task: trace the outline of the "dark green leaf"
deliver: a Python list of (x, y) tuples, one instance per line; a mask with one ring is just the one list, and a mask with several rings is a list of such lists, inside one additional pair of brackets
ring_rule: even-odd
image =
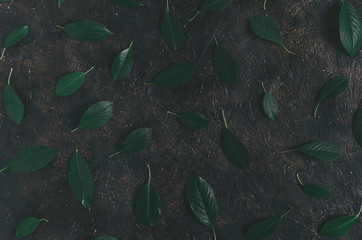
[(217, 76), (223, 81), (227, 83), (231, 83), (234, 84), (236, 80), (237, 76), (237, 70), (235, 62), (233, 58), (226, 50), (219, 46), (215, 38), (216, 44), (216, 46), (214, 50), (213, 57), (213, 65)]
[(229, 161), (231, 163), (235, 166), (241, 169), (245, 170), (249, 170), (250, 166), (250, 155), (248, 149), (227, 127), (225, 130), (224, 128), (223, 141), (223, 147), (224, 153), (226, 157)]
[(18, 154), (9, 161), (6, 168), (15, 172), (32, 172), (40, 169), (44, 167), (49, 163), (50, 163), (55, 156), (59, 151), (51, 147), (43, 146), (32, 146), (24, 149)]
[(210, 124), (210, 123), (207, 118), (203, 115), (199, 113), (195, 112), (192, 112), (184, 113), (180, 115), (178, 115), (169, 111), (167, 113), (171, 114), (179, 118), (179, 119), (183, 125), (191, 129), (195, 130), (199, 130), (209, 126)]
[(64, 0), (57, 0), (58, 7), (60, 8), (61, 6), (64, 2)]
[(84, 209), (90, 201), (92, 196), (93, 190), (93, 182), (91, 174), (85, 161), (79, 153), (77, 149), (72, 156), (70, 160), (70, 164), (69, 173), (68, 177), (69, 185), (76, 199), (83, 205)]
[(0, 57), (1, 60), (4, 56), (5, 50), (10, 47), (12, 46), (21, 40), (26, 36), (28, 35), (28, 26), (22, 26), (20, 27), (15, 29), (8, 34), (5, 39), (2, 53)]
[(79, 21), (69, 24), (65, 25), (64, 27), (58, 26), (59, 27), (65, 31), (69, 36), (75, 39), (85, 42), (99, 42), (104, 40), (108, 37), (114, 34), (114, 33), (109, 30), (103, 25), (95, 21)]
[(216, 11), (221, 10), (229, 6), (232, 1), (233, 0), (204, 0), (203, 4), (202, 5), (200, 10), (203, 11)]
[(138, 0), (113, 0), (113, 2), (119, 5), (124, 6), (132, 7), (145, 6)]
[(199, 221), (213, 230), (215, 240), (215, 233), (214, 229), (216, 222), (217, 217), (218, 209), (215, 196), (213, 191), (210, 185), (202, 178), (198, 176), (193, 176), (188, 182), (186, 188), (186, 195), (191, 209)]
[(23, 104), (21, 100), (13, 89), (10, 85), (11, 74), (12, 74), (13, 69), (12, 67), (8, 78), (8, 83), (5, 89), (4, 94), (4, 107), (6, 112), (10, 119), (11, 119), (19, 125), (20, 125), (21, 122), (23, 117), (24, 112), (24, 108)]
[(245, 236), (245, 240), (259, 240), (264, 239), (274, 232), (275, 230), (278, 226), (283, 217), (287, 215), (291, 210), (290, 208), (290, 210), (281, 216), (282, 217), (272, 218), (266, 219), (255, 224), (250, 227), (247, 232)]
[(59, 96), (63, 96), (72, 94), (76, 92), (83, 84), (85, 77), (85, 75), (91, 71), (94, 67), (93, 67), (86, 72), (74, 72), (60, 78), (56, 86), (56, 95)]
[(34, 217), (29, 217), (24, 219), (19, 222), (16, 228), (16, 236), (17, 238), (21, 238), (26, 236), (30, 234), (36, 230), (38, 226), (41, 221), (45, 221), (48, 222), (48, 220), (44, 219), (38, 219)]
[(117, 238), (106, 236), (99, 236), (101, 237), (97, 237), (90, 240), (119, 240)]
[(274, 97), (274, 96), (269, 93), (265, 90), (264, 84), (262, 83), (263, 88), (265, 93), (263, 99), (263, 107), (265, 115), (270, 119), (274, 121), (278, 114), (279, 108), (278, 102), (277, 101)]
[(181, 44), (183, 36), (182, 28), (180, 24), (176, 18), (169, 12), (169, 7), (168, 0), (167, 1), (167, 11), (163, 19), (161, 28), (161, 32), (163, 39), (167, 45), (171, 48), (176, 51), (179, 47)]
[(359, 109), (355, 118), (353, 126), (353, 133), (354, 137), (358, 144), (362, 147), (362, 109)]
[(165, 86), (169, 86), (181, 84), (187, 82), (193, 75), (197, 67), (197, 65), (193, 63), (189, 62), (180, 62), (170, 66), (160, 73), (155, 77), (152, 83), (148, 83), (145, 85)]
[(0, 2), (11, 2), (13, 0), (0, 0)]
[(336, 238), (341, 236), (348, 232), (354, 225), (356, 222), (362, 210), (362, 205), (358, 214), (354, 216), (344, 216), (335, 218), (328, 221), (322, 228), (318, 233), (321, 235), (328, 236), (326, 237)]
[(278, 26), (270, 17), (262, 15), (256, 15), (258, 16), (250, 17), (249, 19), (250, 25), (254, 33), (261, 38), (268, 40), (281, 46), (289, 53), (294, 54), (294, 53), (288, 50), (284, 45), (281, 38), (280, 31)]
[(339, 27), (340, 39), (342, 44), (351, 57), (355, 55), (359, 49), (362, 43), (362, 22), (358, 13), (354, 6), (348, 3), (342, 2), (342, 4), (339, 15)]
[(151, 140), (152, 136), (152, 128), (140, 128), (131, 132), (127, 137), (123, 143), (120, 150), (108, 157), (110, 158), (120, 153), (125, 154), (135, 153), (144, 150), (149, 144)]
[(148, 228), (150, 227), (157, 221), (161, 214), (161, 203), (158, 195), (155, 189), (151, 183), (151, 171), (149, 165), (147, 165), (149, 173), (149, 176), (147, 184), (143, 187), (137, 199), (136, 206), (136, 215), (139, 221)]
[(318, 198), (323, 198), (329, 195), (330, 194), (329, 190), (323, 187), (319, 186), (303, 184), (299, 177), (299, 174), (297, 174), (297, 178), (304, 193), (310, 196)]
[(327, 141), (315, 141), (303, 145), (295, 149), (293, 149), (281, 152), (282, 153), (288, 152), (299, 151), (303, 153), (321, 160), (328, 161), (334, 161), (338, 159), (339, 157), (343, 155), (338, 149), (335, 145)]
[(113, 102), (103, 101), (96, 103), (89, 107), (87, 110), (83, 115), (79, 123), (77, 128), (71, 131), (73, 132), (79, 129), (89, 129), (101, 126), (107, 123), (107, 121), (111, 118), (113, 111)]
[(342, 76), (340, 77), (336, 77), (331, 79), (324, 85), (319, 94), (319, 95), (316, 108), (315, 107), (314, 117), (316, 117), (316, 115), (319, 105), (330, 99), (334, 98), (340, 94), (345, 91), (348, 86), (349, 78), (347, 77)]
[(128, 48), (123, 50), (122, 52), (118, 54), (114, 61), (112, 65), (112, 71), (113, 79), (116, 80), (121, 79), (119, 78), (125, 77), (130, 74), (133, 64), (133, 54), (132, 47), (133, 41), (132, 41)]

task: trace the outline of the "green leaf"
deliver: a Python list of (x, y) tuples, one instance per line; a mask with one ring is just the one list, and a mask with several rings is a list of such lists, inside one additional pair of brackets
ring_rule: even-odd
[(48, 222), (48, 220), (44, 219), (38, 219), (34, 217), (29, 217), (22, 220), (17, 224), (16, 231), (16, 236), (17, 238), (21, 238), (26, 236), (30, 234), (36, 230), (40, 222), (43, 221)]
[(112, 65), (112, 71), (113, 79), (116, 80), (125, 77), (130, 74), (133, 64), (133, 54), (132, 47), (133, 41), (132, 41), (127, 49), (125, 49), (120, 53), (117, 56), (114, 61)]
[(233, 58), (226, 50), (219, 46), (217, 41), (215, 37), (216, 46), (214, 50), (213, 57), (213, 66), (215, 71), (218, 78), (227, 83), (230, 83), (235, 84), (235, 83), (237, 76), (237, 71), (236, 64)]
[(108, 37), (114, 34), (114, 33), (107, 29), (105, 26), (98, 22), (94, 21), (80, 21), (65, 25), (64, 27), (58, 26), (58, 27), (62, 29), (72, 38), (79, 40), (83, 42), (99, 42), (104, 40)]
[(10, 85), (10, 81), (13, 69), (12, 67), (8, 78), (8, 83), (5, 89), (4, 94), (4, 107), (6, 112), (10, 119), (11, 119), (20, 126), (23, 116), (24, 112), (24, 108), (23, 104), (21, 100), (13, 89)]
[(274, 96), (269, 93), (265, 90), (264, 84), (262, 82), (262, 86), (264, 90), (263, 105), (264, 112), (267, 117), (273, 121), (274, 121), (278, 114), (279, 108), (278, 102), (277, 101), (274, 97)]
[(297, 178), (300, 185), (305, 194), (309, 195), (310, 196), (318, 198), (322, 198), (326, 197), (330, 194), (329, 190), (325, 188), (320, 186), (310, 185), (303, 184), (299, 177), (299, 174), (297, 174)]
[(11, 2), (13, 0), (0, 0), (0, 2)]
[(62, 7), (61, 6), (64, 2), (64, 0), (57, 0), (58, 8)]
[(223, 135), (222, 144), (224, 153), (229, 162), (235, 166), (240, 169), (247, 170), (251, 169), (250, 168), (250, 156), (249, 152), (247, 148), (228, 128), (223, 109), (222, 111), (223, 119), (224, 119), (225, 127)]
[(148, 83), (145, 85), (164, 86), (171, 86), (185, 83), (186, 82), (192, 77), (197, 67), (197, 65), (193, 63), (189, 62), (180, 62), (170, 66), (160, 73), (155, 77), (152, 83)]
[(224, 9), (229, 6), (232, 1), (233, 0), (204, 0), (204, 1), (202, 5), (200, 10), (203, 11), (216, 11)]
[(167, 45), (171, 48), (176, 51), (179, 47), (181, 44), (183, 36), (183, 33), (182, 28), (180, 24), (176, 18), (170, 13), (168, 0), (167, 1), (167, 10), (162, 22), (161, 31), (161, 32), (163, 39)]
[(70, 160), (70, 164), (69, 173), (68, 177), (69, 185), (73, 193), (76, 198), (83, 206), (85, 208), (91, 199), (94, 187), (93, 186), (93, 182), (91, 174), (85, 161), (79, 153), (77, 149), (72, 156)]
[(148, 180), (147, 184), (143, 187), (137, 199), (136, 206), (136, 215), (139, 221), (148, 228), (149, 228), (157, 221), (161, 214), (161, 203), (158, 195), (155, 189), (151, 183), (151, 171), (149, 165), (147, 165), (149, 174)]
[(99, 236), (101, 237), (97, 237), (90, 240), (119, 240), (117, 238), (106, 236)]
[(70, 95), (78, 91), (83, 84), (85, 77), (85, 75), (91, 71), (94, 67), (92, 67), (92, 68), (85, 72), (74, 72), (60, 78), (56, 86), (56, 94), (57, 96), (61, 96)]
[(138, 0), (113, 0), (113, 2), (119, 5), (124, 6), (130, 7), (134, 7), (145, 6)]
[(110, 158), (120, 153), (125, 154), (135, 153), (144, 150), (149, 144), (151, 140), (152, 136), (152, 128), (140, 128), (131, 132), (127, 137), (123, 143), (120, 150), (108, 157)]
[(316, 118), (316, 116), (319, 105), (325, 102), (330, 99), (334, 98), (340, 94), (345, 91), (348, 86), (349, 78), (347, 77), (342, 76), (340, 77), (336, 77), (329, 80), (323, 87), (320, 92), (314, 114), (314, 118)]
[(269, 218), (261, 221), (251, 226), (248, 230), (245, 236), (245, 240), (259, 240), (264, 239), (273, 233), (280, 223), (280, 221), (293, 209), (290, 209), (284, 214), (280, 217), (273, 218)]
[(11, 159), (10, 160), (5, 168), (1, 169), (0, 172), (1, 172), (7, 169), (11, 170), (15, 172), (33, 172), (38, 170), (44, 167), (49, 163), (50, 163), (55, 156), (59, 151), (51, 147), (43, 146), (33, 146), (24, 149), (18, 154)]
[(256, 15), (258, 16), (250, 17), (249, 19), (250, 25), (254, 33), (261, 38), (268, 40), (281, 46), (289, 53), (294, 54), (294, 53), (288, 50), (284, 45), (281, 38), (280, 31), (278, 26), (270, 17), (262, 15)]
[(352, 57), (356, 54), (360, 47), (362, 43), (362, 22), (358, 12), (352, 4), (346, 3), (342, 1), (342, 4), (339, 15), (339, 30), (340, 38), (341, 42), (348, 54)]
[(20, 27), (15, 29), (8, 34), (5, 39), (2, 53), (0, 57), (1, 60), (4, 56), (5, 50), (10, 47), (17, 43), (21, 40), (26, 36), (28, 35), (28, 26), (22, 26)]
[(288, 150), (280, 152), (280, 153), (284, 153), (289, 152), (298, 151), (303, 153), (321, 160), (328, 161), (334, 161), (338, 159), (339, 157), (343, 155), (338, 149), (335, 145), (327, 141), (314, 141), (303, 145), (295, 149)]
[(362, 204), (360, 210), (358, 214), (354, 216), (344, 216), (335, 218), (328, 221), (322, 228), (318, 233), (321, 235), (328, 236), (326, 237), (336, 238), (341, 236), (348, 232), (354, 225), (356, 222), (362, 210)]
[(77, 128), (71, 131), (73, 132), (79, 129), (89, 129), (98, 127), (103, 125), (106, 124), (111, 117), (113, 112), (113, 102), (103, 101), (96, 103), (89, 107), (87, 110), (83, 115), (79, 123)]
[(189, 112), (178, 115), (169, 111), (167, 113), (171, 114), (179, 118), (179, 119), (183, 125), (191, 129), (195, 130), (199, 130), (209, 126), (210, 124), (210, 123), (207, 118), (203, 115), (199, 113), (195, 112)]
[(357, 114), (354, 121), (353, 128), (353, 133), (354, 137), (358, 144), (362, 147), (362, 107), (357, 113)]

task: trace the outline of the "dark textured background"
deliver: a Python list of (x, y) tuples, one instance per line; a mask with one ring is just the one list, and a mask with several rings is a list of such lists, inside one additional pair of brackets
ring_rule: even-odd
[[(202, 0), (175, 0), (170, 2), (171, 11), (180, 21), (184, 29), (184, 41), (176, 53), (166, 46), (160, 35), (160, 23), (166, 7), (166, 1), (144, 0), (145, 7), (137, 8), (118, 7), (109, 0), (66, 0), (61, 9), (57, 8), (55, 0), (42, 0), (34, 1), (16, 0), (10, 4), (0, 4), (0, 42), (13, 29), (22, 25), (29, 25), (29, 35), (19, 43), (6, 51), (6, 58), (0, 62), (0, 90), (2, 98), (10, 68), (14, 68), (11, 84), (24, 102), (25, 112), (22, 124), (18, 126), (7, 117), (3, 107), (0, 108), (0, 166), (5, 166), (10, 158), (24, 148), (36, 144), (48, 145), (60, 149), (60, 154), (46, 167), (34, 173), (23, 174), (6, 171), (0, 174), (0, 240), (14, 240), (16, 224), (25, 217), (32, 216), (50, 219), (49, 225), (42, 223), (37, 231), (25, 239), (44, 240), (82, 240), (106, 234), (122, 239), (198, 240), (211, 239), (211, 230), (198, 222), (189, 208), (184, 196), (185, 184), (193, 172), (201, 176), (214, 188), (219, 210), (216, 231), (219, 240), (233, 240), (242, 238), (250, 224), (267, 217), (279, 216), (290, 208), (295, 207), (269, 239), (293, 240), (326, 239), (316, 234), (325, 221), (332, 217), (347, 214), (356, 214), (362, 201), (361, 174), (362, 149), (353, 139), (351, 128), (354, 115), (361, 104), (362, 50), (353, 58), (349, 57), (338, 40), (338, 24), (339, 0), (269, 0), (267, 13), (280, 27), (285, 45), (298, 54), (290, 55), (279, 46), (257, 38), (251, 31), (246, 18), (263, 13), (262, 0), (234, 0), (228, 9), (213, 13), (203, 13), (192, 22), (188, 22)], [(67, 176), (70, 157), (77, 147), (89, 165), (94, 181), (95, 189), (92, 200), (86, 209), (75, 199), (68, 185)], [(136, 220), (134, 213), (135, 198), (147, 179), (147, 162), (151, 166), (154, 184), (162, 201), (162, 216), (149, 231)], [(251, 170), (247, 172), (236, 169), (226, 159), (221, 149), (222, 109), (225, 109), (229, 127), (251, 151)], [(157, 73), (172, 63), (186, 59), (200, 64), (193, 78), (187, 84), (173, 87), (156, 87), (144, 86), (143, 82), (150, 82)], [(83, 43), (72, 39), (56, 27), (80, 20), (97, 20), (117, 34), (100, 43)], [(212, 52), (214, 45), (213, 37), (232, 54), (238, 64), (238, 79), (234, 86), (225, 84), (216, 78), (212, 66)], [(336, 144), (345, 155), (334, 162), (323, 162), (298, 153), (277, 154), (282, 151), (313, 140), (328, 140)], [(76, 126), (83, 112), (92, 104), (102, 100), (114, 101), (114, 115), (106, 125), (98, 128), (70, 133)], [(107, 158), (111, 153), (116, 152), (129, 132), (140, 127), (153, 127), (154, 133), (150, 146), (140, 153)], [(331, 77), (345, 75), (350, 77), (349, 87), (342, 95), (322, 105), (315, 120), (312, 115), (319, 90)], [(85, 71), (92, 66), (96, 68), (86, 76), (83, 87), (73, 96), (55, 97), (55, 84), (60, 77), (73, 71)], [(113, 58), (133, 40), (134, 64), (131, 76), (118, 81), (112, 80), (111, 69)], [(167, 110), (179, 113), (197, 110), (209, 118), (212, 126), (201, 131), (192, 131), (182, 126), (175, 117), (166, 114)], [(277, 120), (273, 122), (265, 117), (259, 106), (263, 93), (261, 81), (280, 103), (280, 111)], [(299, 187), (295, 177), (298, 171), (305, 183), (313, 183), (327, 187), (333, 194), (321, 200), (306, 196)], [(359, 220), (342, 240), (360, 240), (362, 235), (362, 224)], [(358, 10), (362, 16), (362, 1), (349, 0)]]

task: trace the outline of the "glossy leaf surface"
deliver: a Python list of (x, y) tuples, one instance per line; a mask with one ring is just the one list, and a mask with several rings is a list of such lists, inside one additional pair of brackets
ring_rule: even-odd
[(204, 0), (203, 4), (202, 5), (200, 10), (203, 11), (216, 11), (221, 10), (229, 6), (232, 1), (233, 0)]
[(57, 96), (61, 96), (70, 95), (78, 91), (83, 84), (85, 77), (86, 74), (93, 69), (93, 67), (84, 73), (85, 72), (76, 72), (68, 74), (59, 79), (56, 86), (56, 94)]
[(27, 236), (36, 230), (38, 226), (41, 221), (44, 221), (49, 222), (45, 219), (38, 219), (34, 217), (29, 217), (22, 220), (17, 224), (16, 231), (16, 236), (17, 238), (21, 238)]
[(197, 65), (193, 63), (189, 62), (180, 62), (170, 66), (160, 73), (154, 78), (153, 82), (148, 85), (163, 86), (170, 86), (175, 85), (182, 84), (188, 81), (193, 75), (197, 67)]
[(262, 84), (263, 88), (265, 93), (264, 92), (263, 103), (263, 107), (265, 115), (270, 119), (274, 121), (276, 118), (278, 114), (279, 110), (279, 106), (277, 101), (272, 94), (269, 93), (265, 90), (263, 82)]
[(223, 48), (221, 47), (217, 44), (214, 50), (213, 57), (213, 66), (217, 76), (221, 80), (227, 83), (231, 83), (234, 84), (236, 80), (237, 76), (237, 70), (235, 61), (231, 55)]
[(15, 29), (8, 34), (5, 39), (4, 44), (4, 48), (8, 48), (12, 46), (21, 40), (26, 36), (28, 35), (28, 26), (22, 26), (20, 27)]
[(63, 27), (58, 26), (65, 31), (70, 37), (84, 42), (99, 42), (104, 40), (108, 37), (114, 34), (114, 33), (107, 29), (105, 26), (98, 22), (94, 21), (80, 21), (68, 24)]
[(130, 74), (133, 64), (133, 53), (132, 46), (133, 42), (131, 42), (130, 46), (126, 49), (125, 49), (120, 53), (118, 54), (113, 62), (112, 67), (112, 71), (113, 79), (116, 80), (127, 76)]
[(297, 175), (297, 178), (304, 193), (310, 196), (318, 198), (322, 198), (327, 197), (330, 193), (328, 189), (320, 186), (305, 184), (303, 184), (299, 177), (298, 173)]
[(182, 28), (178, 20), (170, 13), (169, 8), (168, 0), (167, 1), (167, 10), (162, 22), (161, 28), (161, 32), (163, 39), (167, 45), (171, 48), (176, 51), (179, 47), (181, 44), (183, 36), (183, 33)]
[(11, 119), (16, 123), (17, 123), (19, 126), (21, 122), (24, 114), (24, 106), (21, 100), (12, 87), (11, 87), (10, 83), (11, 75), (13, 70), (12, 67), (8, 78), (8, 83), (6, 87), (5, 86), (4, 97), (4, 107), (6, 112), (10, 119)]
[(358, 144), (362, 147), (362, 108), (360, 109), (359, 109), (354, 120), (353, 127), (353, 133), (354, 137)]
[(139, 1), (141, 0), (113, 0), (113, 2), (121, 6), (134, 7), (145, 6)]

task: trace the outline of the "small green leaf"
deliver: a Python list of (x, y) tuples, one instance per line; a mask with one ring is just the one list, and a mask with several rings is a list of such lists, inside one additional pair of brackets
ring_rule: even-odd
[(227, 83), (235, 84), (236, 79), (237, 77), (237, 71), (236, 64), (233, 58), (226, 50), (219, 46), (217, 41), (215, 37), (216, 46), (214, 50), (213, 57), (213, 66), (215, 71), (218, 78)]
[(203, 224), (212, 229), (214, 235), (214, 239), (216, 239), (215, 231), (214, 230), (218, 213), (218, 209), (215, 196), (213, 190), (209, 184), (202, 178), (198, 176), (193, 176), (188, 182), (186, 188), (186, 194), (188, 202), (192, 211), (199, 221)]
[(13, 89), (10, 84), (11, 75), (12, 75), (13, 68), (11, 68), (10, 73), (8, 79), (8, 83), (5, 89), (4, 94), (4, 107), (6, 112), (10, 119), (11, 119), (20, 126), (24, 113), (24, 106), (21, 100), (14, 90)]
[(326, 237), (336, 238), (341, 236), (348, 232), (354, 225), (356, 222), (362, 210), (362, 204), (361, 207), (357, 215), (345, 216), (335, 218), (328, 221), (322, 228), (318, 233), (321, 235), (328, 236)]
[(298, 151), (303, 153), (321, 160), (328, 161), (334, 161), (338, 159), (339, 157), (343, 155), (338, 149), (335, 145), (327, 141), (314, 141), (303, 145), (295, 149), (288, 150), (280, 152), (280, 153), (284, 153), (289, 152)]
[(62, 7), (61, 6), (64, 2), (64, 0), (57, 0), (58, 8)]
[(10, 160), (5, 168), (1, 169), (0, 172), (1, 172), (7, 169), (16, 172), (33, 172), (38, 170), (44, 167), (49, 163), (50, 163), (55, 156), (59, 151), (51, 147), (43, 146), (33, 146), (24, 149)]
[(247, 170), (251, 169), (250, 168), (250, 156), (249, 152), (247, 148), (228, 128), (223, 110), (222, 109), (223, 120), (224, 118), (225, 127), (223, 135), (222, 144), (224, 153), (229, 162), (235, 166), (240, 169)]
[(360, 109), (359, 109), (356, 115), (353, 126), (353, 133), (354, 137), (358, 144), (362, 147), (362, 108)]
[(149, 165), (147, 165), (149, 174), (148, 180), (147, 184), (143, 187), (137, 199), (136, 206), (136, 215), (139, 221), (148, 228), (149, 228), (157, 221), (161, 214), (161, 203), (158, 195), (155, 189), (151, 183), (151, 171)]
[(265, 90), (264, 84), (262, 82), (262, 86), (264, 90), (263, 105), (264, 112), (267, 117), (273, 121), (274, 121), (278, 114), (279, 108), (278, 102), (277, 101), (274, 97), (274, 96), (269, 93)]
[(170, 66), (160, 73), (155, 77), (152, 83), (148, 83), (145, 85), (164, 86), (170, 86), (182, 84), (188, 81), (193, 75), (197, 67), (197, 65), (193, 63), (189, 62), (180, 62)]
[(83, 115), (76, 129), (72, 130), (72, 132), (76, 131), (79, 129), (89, 129), (98, 127), (103, 125), (106, 124), (111, 117), (113, 112), (113, 102), (103, 101), (96, 103), (89, 107), (85, 113)]
[(348, 54), (352, 57), (356, 54), (360, 47), (362, 43), (362, 22), (358, 12), (352, 4), (346, 3), (342, 1), (342, 4), (339, 15), (339, 30), (340, 38), (341, 42)]
[(167, 45), (171, 48), (176, 51), (179, 47), (181, 44), (183, 36), (183, 33), (182, 28), (178, 20), (170, 13), (168, 0), (167, 1), (167, 10), (162, 22), (161, 31), (161, 32), (163, 39)]
[(264, 239), (273, 233), (280, 223), (280, 221), (293, 209), (290, 209), (284, 214), (280, 217), (273, 218), (269, 218), (261, 221), (251, 226), (248, 230), (245, 236), (245, 240), (259, 240)]
[(94, 67), (92, 67), (92, 68), (85, 72), (74, 72), (60, 78), (56, 86), (56, 94), (57, 96), (61, 96), (70, 95), (78, 91), (83, 84), (85, 77), (85, 75), (91, 71)]
[(322, 198), (326, 197), (330, 194), (329, 190), (325, 188), (320, 186), (310, 185), (303, 184), (299, 177), (299, 174), (297, 174), (297, 178), (300, 185), (305, 194), (309, 195), (310, 196), (318, 198)]
[(36, 230), (40, 222), (43, 221), (48, 222), (48, 220), (46, 219), (38, 219), (34, 217), (29, 217), (22, 220), (17, 224), (16, 231), (16, 236), (17, 238), (21, 238), (26, 236), (30, 234)]
[(187, 127), (194, 130), (199, 130), (209, 126), (210, 124), (210, 123), (207, 118), (203, 115), (199, 113), (195, 112), (192, 112), (184, 113), (180, 115), (178, 115), (169, 111), (167, 113), (175, 116), (178, 117), (182, 124)]
[(69, 185), (73, 193), (76, 198), (83, 206), (85, 208), (91, 199), (94, 187), (93, 186), (93, 182), (91, 174), (85, 161), (79, 153), (77, 149), (72, 156), (70, 160), (69, 174), (68, 177)]
[(261, 38), (268, 40), (281, 46), (289, 53), (291, 54), (295, 54), (287, 49), (284, 45), (281, 38), (280, 31), (278, 26), (270, 17), (262, 15), (256, 15), (258, 16), (250, 17), (249, 19), (250, 25), (254, 33)]
[(59, 26), (58, 27), (62, 29), (72, 38), (79, 40), (83, 42), (99, 42), (104, 40), (108, 37), (114, 34), (114, 33), (107, 29), (105, 26), (98, 22), (94, 21), (80, 21), (68, 24), (63, 27)]
[(5, 39), (2, 53), (0, 57), (1, 60), (4, 56), (5, 50), (10, 47), (17, 43), (21, 40), (26, 36), (28, 35), (28, 26), (22, 26), (20, 27), (15, 29), (8, 34)]
[(120, 150), (108, 157), (110, 158), (120, 153), (125, 154), (135, 153), (144, 150), (149, 144), (151, 140), (152, 136), (152, 128), (140, 128), (131, 132), (127, 137), (123, 143)]
[(138, 0), (113, 0), (113, 2), (121, 6), (134, 7), (145, 6)]
[(116, 80), (125, 77), (130, 74), (133, 64), (133, 54), (132, 47), (133, 41), (132, 41), (127, 49), (125, 49), (120, 53), (117, 56), (114, 61), (112, 65), (112, 71), (113, 79)]
[(347, 77), (342, 76), (340, 77), (336, 77), (329, 80), (323, 87), (320, 92), (314, 114), (314, 118), (316, 118), (316, 116), (319, 105), (325, 102), (330, 99), (334, 98), (340, 94), (345, 91), (348, 86), (349, 78)]
[(117, 238), (106, 236), (99, 236), (101, 237), (97, 237), (90, 240), (119, 240)]

